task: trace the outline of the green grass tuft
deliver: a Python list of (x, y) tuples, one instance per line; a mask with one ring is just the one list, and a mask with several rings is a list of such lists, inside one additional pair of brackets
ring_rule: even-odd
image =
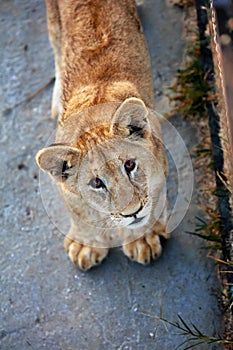
[(193, 118), (197, 116), (202, 117), (206, 115), (206, 102), (209, 97), (210, 87), (206, 80), (205, 72), (204, 73), (200, 56), (200, 41), (196, 38), (192, 45), (188, 47), (186, 55), (186, 60), (185, 67), (178, 70), (176, 83), (168, 89), (173, 93), (169, 97), (171, 102), (175, 102), (175, 108), (176, 112), (181, 113), (186, 118)]
[(199, 221), (196, 225), (195, 231), (192, 232), (188, 231), (186, 233), (196, 236), (205, 240), (209, 242), (211, 242), (211, 244), (209, 248), (212, 250), (221, 250), (222, 248), (222, 239), (220, 233), (221, 224), (220, 223), (220, 218), (218, 214), (212, 212), (208, 212), (208, 214), (210, 218), (206, 221), (201, 218), (197, 217), (195, 218)]
[(182, 348), (182, 350), (186, 350), (197, 347), (202, 344), (220, 344), (229, 345), (233, 344), (233, 340), (229, 340), (225, 339), (220, 336), (215, 337), (209, 336), (203, 333), (195, 324), (191, 323), (190, 325), (179, 315), (177, 315), (178, 319), (178, 321), (173, 322), (169, 321), (162, 317), (162, 315), (158, 316), (155, 316), (149, 313), (143, 313), (144, 315), (155, 318), (166, 324), (168, 324), (174, 327), (178, 330), (179, 330), (178, 335), (187, 337), (186, 340), (179, 344), (174, 350), (178, 350)]

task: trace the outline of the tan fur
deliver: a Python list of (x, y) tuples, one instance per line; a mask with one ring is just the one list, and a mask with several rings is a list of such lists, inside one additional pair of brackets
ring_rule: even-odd
[[(161, 252), (159, 234), (168, 238), (165, 227), (157, 221), (156, 203), (162, 191), (167, 173), (167, 165), (162, 142), (160, 128), (156, 115), (147, 109), (154, 108), (154, 96), (150, 71), (150, 63), (144, 37), (134, 2), (130, 0), (98, 0), (94, 1), (84, 0), (47, 0), (48, 30), (55, 57), (56, 80), (54, 89), (52, 105), (52, 115), (59, 120), (55, 145), (38, 151), (37, 162), (42, 169), (50, 174), (57, 184), (71, 217), (71, 228), (64, 242), (65, 248), (71, 259), (79, 268), (86, 270), (99, 263), (103, 260), (112, 244), (123, 244), (123, 252), (133, 260), (145, 264), (158, 257)], [(104, 187), (97, 189), (92, 186), (90, 180), (95, 178), (103, 180)], [(128, 160), (133, 160), (136, 170), (127, 174), (126, 166)]]

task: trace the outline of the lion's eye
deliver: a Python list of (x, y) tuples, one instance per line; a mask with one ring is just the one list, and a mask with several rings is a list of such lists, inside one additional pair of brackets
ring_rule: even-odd
[(136, 163), (135, 160), (127, 160), (124, 165), (126, 172), (128, 173), (132, 172), (135, 168), (136, 167)]
[(100, 178), (96, 177), (97, 178), (93, 178), (89, 183), (89, 185), (95, 189), (105, 188), (105, 184), (103, 182)]

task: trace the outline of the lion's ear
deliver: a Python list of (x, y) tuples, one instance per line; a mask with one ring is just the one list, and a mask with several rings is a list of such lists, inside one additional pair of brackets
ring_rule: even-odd
[(36, 156), (36, 161), (39, 167), (44, 171), (48, 173), (52, 176), (56, 178), (56, 180), (61, 181), (62, 179), (66, 179), (69, 175), (69, 169), (71, 169), (78, 160), (79, 156), (79, 152), (78, 149), (64, 145), (55, 144), (45, 148), (41, 149)]
[(114, 134), (123, 137), (133, 137), (134, 139), (147, 137), (150, 133), (150, 128), (149, 121), (147, 117), (148, 111), (143, 101), (137, 98), (128, 98), (120, 105), (114, 115), (112, 124), (111, 129)]

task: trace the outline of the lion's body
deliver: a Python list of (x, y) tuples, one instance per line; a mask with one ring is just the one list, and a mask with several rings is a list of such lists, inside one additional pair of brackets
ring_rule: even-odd
[[(99, 0), (93, 1), (85, 0), (58, 0), (56, 1), (47, 1), (48, 32), (55, 52), (56, 66), (62, 81), (62, 100), (63, 118), (80, 109), (101, 103), (120, 101), (132, 96), (141, 97), (149, 109), (154, 107), (154, 97), (150, 72), (150, 63), (144, 37), (136, 11), (135, 1), (127, 0)], [(56, 117), (58, 101), (54, 101), (54, 113)]]
[(167, 173), (166, 159), (161, 137), (159, 124), (155, 115), (147, 110), (154, 107), (154, 96), (150, 71), (150, 63), (142, 30), (134, 2), (129, 0), (99, 0), (95, 1), (83, 0), (47, 0), (48, 31), (55, 55), (56, 77), (52, 107), (52, 114), (58, 121), (56, 144), (40, 151), (37, 157), (37, 162), (42, 169), (50, 173), (57, 183), (71, 217), (71, 228), (65, 240), (65, 247), (72, 261), (85, 270), (99, 263), (107, 254), (109, 247), (121, 243), (125, 253), (132, 259), (145, 264), (160, 255), (161, 249), (159, 234), (167, 236), (164, 226), (157, 221), (160, 212), (162, 193)]

